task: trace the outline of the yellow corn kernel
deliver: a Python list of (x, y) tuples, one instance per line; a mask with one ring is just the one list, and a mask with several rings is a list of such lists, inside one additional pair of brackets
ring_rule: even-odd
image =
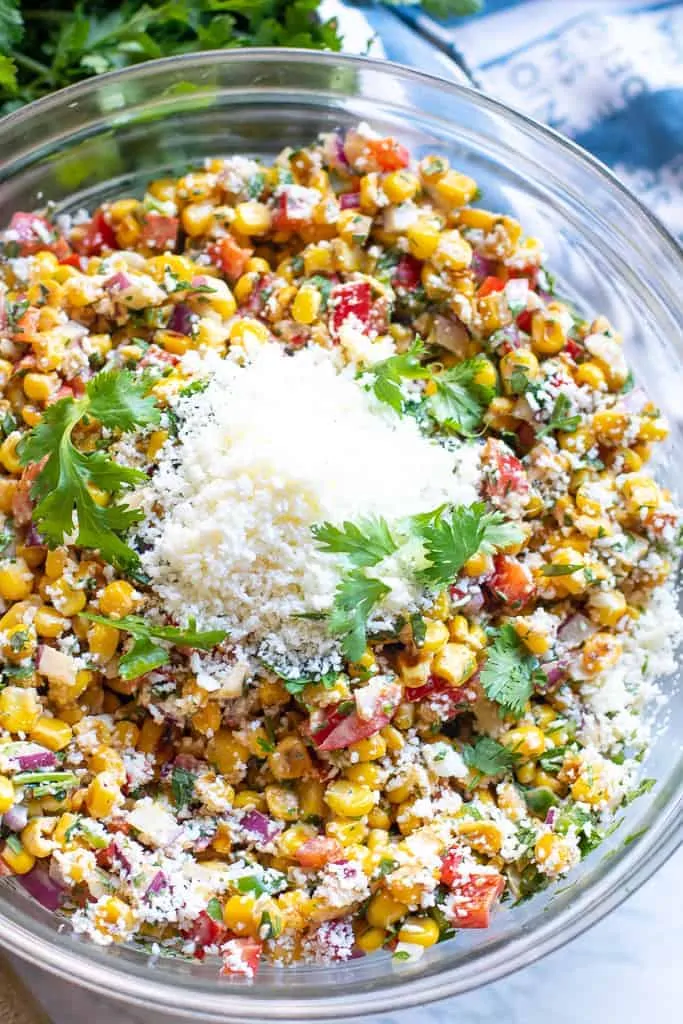
[(274, 680), (264, 680), (259, 683), (258, 690), (258, 696), (262, 707), (273, 707), (285, 704), (290, 700), (290, 695), (280, 680), (272, 679)]
[(212, 735), (219, 730), (222, 718), (220, 706), (216, 703), (208, 703), (205, 707), (201, 708), (192, 715), (192, 728), (203, 735)]
[(298, 789), (298, 795), (301, 815), (305, 820), (323, 817), (325, 812), (324, 797), (324, 784), (318, 779), (310, 778), (300, 783)]
[(123, 199), (115, 202), (110, 205), (109, 210), (110, 218), (112, 222), (116, 222), (120, 221), (131, 214), (136, 212), (140, 205), (139, 201), (135, 199)]
[(237, 782), (241, 780), (246, 769), (246, 763), (249, 756), (249, 751), (246, 744), (234, 736), (231, 730), (224, 728), (218, 730), (210, 741), (207, 750), (208, 760), (217, 767), (218, 771), (230, 782)]
[(141, 727), (137, 744), (137, 748), (140, 752), (150, 754), (156, 752), (165, 728), (164, 722), (158, 722), (149, 715), (144, 721)]
[(385, 738), (379, 733), (373, 734), (373, 736), (357, 741), (349, 746), (348, 750), (352, 757), (355, 755), (360, 762), (370, 762), (381, 758), (386, 755), (387, 745)]
[(326, 833), (329, 837), (336, 839), (340, 844), (346, 848), (363, 842), (368, 833), (368, 827), (363, 821), (340, 818), (336, 818), (327, 822), (325, 827)]
[(429, 621), (426, 626), (424, 640), (419, 650), (424, 653), (434, 653), (442, 649), (449, 640), (449, 632), (448, 628), (443, 622), (437, 621)]
[(12, 781), (6, 776), (0, 774), (0, 814), (7, 812), (14, 805), (15, 799), (15, 793)]
[(463, 568), (464, 573), (469, 577), (475, 577), (488, 574), (493, 571), (493, 558), (489, 553), (479, 552), (468, 559)]
[(322, 297), (318, 289), (311, 285), (305, 284), (298, 291), (291, 307), (291, 312), (293, 317), (298, 323), (307, 324), (313, 323), (318, 317), (322, 301)]
[(430, 259), (437, 270), (443, 270), (458, 271), (467, 269), (471, 263), (472, 255), (471, 245), (462, 237), (458, 229), (441, 232), (436, 250)]
[[(548, 577), (547, 582), (555, 591), (577, 595), (585, 592), (589, 585), (584, 569), (585, 560), (577, 546), (564, 546), (556, 549), (552, 556), (550, 564), (557, 567), (578, 566), (573, 572), (567, 572), (562, 575)], [(574, 545), (578, 543), (578, 538), (571, 538)]]
[(110, 936), (114, 942), (123, 942), (134, 928), (134, 915), (132, 909), (121, 899), (115, 896), (111, 896), (99, 903), (94, 913), (94, 924), (98, 930)]
[(298, 736), (289, 735), (279, 741), (274, 751), (268, 755), (269, 767), (277, 780), (289, 779), (297, 779), (310, 773), (312, 769), (312, 762), (305, 744)]
[(430, 185), (430, 193), (448, 207), (461, 207), (473, 200), (477, 193), (477, 184), (472, 178), (451, 169), (440, 175), (434, 183)]
[(46, 858), (53, 852), (57, 845), (55, 841), (48, 837), (52, 835), (57, 821), (56, 817), (47, 817), (42, 816), (32, 818), (21, 832), (21, 842), (27, 853), (37, 858)]
[(30, 733), (31, 740), (42, 745), (55, 752), (64, 749), (69, 743), (72, 737), (72, 730), (70, 725), (60, 719), (41, 716), (34, 725)]
[(588, 602), (588, 612), (592, 620), (602, 626), (614, 628), (627, 613), (627, 602), (621, 591), (612, 590), (610, 591), (596, 591), (590, 595)]
[(477, 663), (472, 651), (468, 646), (456, 643), (447, 643), (436, 655), (433, 662), (433, 673), (446, 680), (451, 686), (458, 687), (465, 683), (476, 671)]
[(162, 202), (174, 202), (176, 195), (176, 181), (173, 179), (158, 179), (147, 185), (147, 192)]
[(63, 575), (69, 563), (68, 553), (65, 548), (55, 548), (47, 552), (45, 563), (45, 573), (50, 579), (55, 580)]
[(304, 272), (308, 277), (319, 272), (328, 272), (332, 270), (333, 266), (333, 258), (332, 251), (328, 243), (309, 244), (303, 251)]
[(535, 858), (540, 868), (549, 876), (556, 876), (571, 867), (577, 858), (576, 853), (565, 837), (554, 833), (546, 833), (537, 840), (534, 849)]
[(521, 374), (529, 380), (536, 380), (540, 374), (539, 362), (534, 353), (527, 349), (520, 348), (512, 350), (500, 359), (500, 373), (504, 388), (507, 394), (515, 394), (515, 374)]
[(638, 440), (645, 442), (655, 442), (665, 440), (669, 434), (669, 428), (666, 422), (662, 417), (652, 416), (643, 416), (640, 421), (638, 429)]
[(497, 806), (513, 821), (518, 821), (526, 815), (526, 804), (516, 788), (512, 783), (506, 782), (501, 782), (497, 788)]
[(0, 463), (10, 474), (19, 475), (22, 471), (22, 466), (17, 453), (17, 446), (22, 436), (19, 431), (12, 431), (5, 439), (0, 446)]
[(5, 631), (2, 646), (2, 650), (6, 659), (13, 662), (20, 662), (32, 656), (36, 648), (37, 638), (34, 628), (23, 623), (18, 623)]
[(409, 171), (405, 170), (398, 170), (386, 174), (382, 180), (381, 187), (383, 191), (391, 203), (402, 203), (413, 198), (417, 193), (420, 186), (420, 182), (416, 175)]
[(617, 409), (603, 409), (594, 414), (592, 424), (593, 430), (598, 441), (603, 445), (614, 446), (620, 444), (630, 424), (630, 418), (627, 412)]
[(292, 826), (284, 830), (277, 839), (277, 845), (278, 851), (281, 855), (292, 859), (301, 845), (309, 839), (317, 836), (317, 830), (314, 826), (301, 823)]
[(503, 833), (499, 826), (493, 822), (463, 819), (458, 822), (457, 833), (477, 852), (486, 856), (493, 856), (500, 851), (503, 840)]
[[(658, 485), (650, 478), (644, 475), (633, 474), (626, 477), (622, 485), (622, 491), (627, 500), (626, 505), (628, 511), (631, 515), (639, 516), (642, 509), (653, 509), (658, 507), (661, 497)], [(0, 583), (0, 593), (2, 593), (2, 588)]]
[(620, 658), (623, 648), (621, 641), (614, 635), (604, 632), (598, 632), (588, 639), (584, 644), (581, 657), (581, 663), (587, 674), (592, 675), (602, 672), (616, 664)]
[(140, 237), (141, 233), (141, 226), (137, 219), (132, 215), (128, 215), (121, 220), (116, 226), (115, 231), (118, 244), (123, 248), (131, 248), (136, 244)]
[(300, 817), (300, 809), (298, 797), (294, 791), (278, 785), (267, 785), (265, 789), (265, 797), (269, 813), (278, 820), (295, 821)]
[(376, 805), (370, 812), (367, 817), (368, 826), (374, 830), (387, 830), (390, 828), (392, 821), (390, 813), (383, 807)]
[(29, 427), (34, 427), (39, 423), (42, 417), (41, 411), (34, 405), (27, 403), (21, 408), (21, 416), (24, 423)]
[(109, 817), (113, 810), (122, 799), (120, 784), (115, 774), (105, 771), (97, 775), (87, 788), (85, 802), (88, 812), (93, 818), (102, 819)]
[(44, 605), (37, 609), (33, 622), (33, 625), (38, 635), (44, 638), (57, 638), (63, 633), (68, 624), (68, 620), (49, 606)]
[(264, 343), (268, 341), (270, 337), (270, 333), (267, 327), (259, 321), (251, 318), (245, 317), (234, 323), (230, 329), (230, 341), (237, 344), (260, 343)]
[(245, 273), (240, 276), (233, 286), (233, 294), (238, 303), (244, 303), (250, 296), (258, 277), (258, 274), (252, 273)]
[(184, 207), (181, 214), (181, 220), (183, 228), (190, 237), (196, 237), (207, 233), (213, 222), (214, 214), (214, 208), (210, 203), (204, 202), (191, 203)]
[[(399, 730), (393, 725), (385, 725), (380, 731), (381, 735), (386, 743), (388, 751), (395, 752), (402, 749), (405, 744), (405, 741)], [(403, 706), (401, 704), (400, 711)]]
[(521, 765), (515, 769), (516, 778), (522, 785), (529, 785), (534, 781), (536, 770), (535, 762), (530, 762)]
[(260, 257), (252, 257), (247, 260), (245, 267), (245, 271), (249, 272), (261, 274), (269, 273), (271, 270), (271, 266), (267, 259)]
[(8, 602), (21, 601), (27, 598), (33, 590), (33, 574), (24, 559), (17, 558), (4, 560), (0, 565), (0, 597)]
[(56, 821), (55, 827), (52, 836), (58, 847), (65, 848), (69, 845), (73, 845), (73, 841), (67, 839), (67, 835), (73, 827), (78, 823), (79, 819), (77, 815), (69, 812), (64, 812)]
[(438, 222), (433, 218), (421, 217), (406, 229), (406, 235), (409, 251), (416, 259), (423, 260), (430, 259), (434, 254), (438, 246), (441, 233), (441, 228)]
[(537, 759), (545, 751), (546, 741), (543, 732), (536, 725), (520, 725), (506, 733), (501, 740), (506, 748), (516, 753), (525, 760)]
[(59, 380), (56, 375), (50, 375), (30, 372), (23, 378), (23, 386), (24, 392), (29, 399), (38, 402), (46, 402), (59, 386)]
[(353, 764), (344, 769), (344, 775), (350, 781), (363, 784), (376, 791), (381, 786), (382, 773), (379, 767), (371, 762), (365, 762), (363, 763)]
[(114, 627), (99, 623), (93, 623), (88, 627), (87, 637), (90, 653), (95, 656), (100, 664), (105, 664), (110, 661), (116, 652), (121, 632)]
[(249, 201), (238, 204), (235, 208), (235, 216), (232, 227), (238, 232), (247, 236), (259, 236), (267, 233), (271, 225), (271, 212), (265, 204), (257, 201)]
[(356, 944), (367, 954), (374, 952), (381, 948), (388, 936), (387, 931), (381, 928), (370, 927), (356, 938)]
[(409, 916), (402, 923), (398, 935), (398, 941), (414, 944), (427, 948), (438, 942), (440, 933), (437, 923), (431, 918), (424, 916)]
[(89, 759), (88, 764), (89, 770), (94, 773), (101, 773), (105, 772), (110, 773), (121, 784), (125, 783), (126, 773), (122, 757), (115, 749), (109, 746), (103, 745), (96, 749)]
[(0, 726), (12, 733), (24, 732), (29, 733), (37, 722), (42, 712), (42, 706), (38, 698), (37, 691), (32, 687), (7, 686), (0, 693)]
[(528, 620), (522, 617), (517, 617), (512, 622), (516, 632), (527, 648), (532, 653), (538, 656), (545, 654), (550, 650), (551, 644), (551, 640), (550, 635), (542, 630), (531, 625)]
[(554, 355), (560, 352), (565, 345), (566, 337), (560, 320), (548, 315), (543, 310), (537, 310), (532, 314), (531, 323), (531, 331), (532, 347), (535, 352), (542, 355)]
[(183, 355), (187, 353), (192, 345), (192, 339), (185, 335), (172, 331), (163, 329), (155, 332), (155, 342), (159, 345), (166, 351), (175, 355)]
[(52, 602), (57, 610), (66, 617), (71, 617), (77, 614), (85, 608), (87, 601), (86, 592), (82, 589), (73, 588), (66, 579), (62, 578), (50, 586), (50, 595)]
[(133, 749), (137, 747), (140, 731), (137, 725), (131, 721), (124, 720), (117, 723), (112, 731), (111, 742), (113, 746), (122, 749)]
[(168, 431), (164, 430), (156, 430), (158, 431), (153, 431), (149, 438), (146, 453), (147, 459), (151, 461), (154, 460), (169, 437)]
[(16, 851), (6, 844), (0, 854), (3, 860), (12, 873), (19, 875), (23, 875), (31, 871), (35, 864), (35, 857), (23, 849)]
[(574, 377), (577, 384), (587, 386), (594, 390), (604, 391), (607, 390), (607, 385), (605, 375), (602, 369), (598, 363), (592, 361), (588, 361), (579, 365), (574, 373)]
[(355, 818), (364, 816), (371, 810), (376, 801), (376, 795), (368, 786), (343, 779), (338, 779), (327, 785), (325, 793), (325, 801), (334, 813), (342, 816)]
[(99, 599), (99, 608), (103, 615), (119, 618), (129, 615), (134, 610), (136, 603), (136, 593), (134, 587), (125, 580), (117, 580), (108, 584), (101, 593)]
[(18, 486), (18, 480), (12, 479), (5, 477), (0, 477), (0, 511), (6, 515), (12, 512), (13, 505)]
[(384, 892), (378, 891), (371, 898), (366, 911), (366, 918), (371, 927), (384, 929), (389, 927), (405, 916), (409, 908), (406, 904), (400, 902)]

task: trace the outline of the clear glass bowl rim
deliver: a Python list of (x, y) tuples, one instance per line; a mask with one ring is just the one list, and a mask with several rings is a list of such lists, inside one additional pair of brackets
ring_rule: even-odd
[[(144, 980), (121, 967), (104, 965), (88, 955), (88, 944), (77, 944), (67, 951), (4, 916), (0, 905), (0, 945), (37, 966), (91, 990), (156, 1012), (186, 1013), (196, 1020), (235, 1022), (269, 1019), (281, 1021), (328, 1020), (367, 1015), (370, 999), (373, 1015), (421, 1005), (484, 986), (535, 962), (593, 926), (650, 878), (683, 842), (683, 784), (673, 800), (644, 836), (639, 837), (611, 870), (529, 936), (522, 933), (473, 962), (440, 971), (438, 977), (412, 978), (399, 987), (351, 986), (304, 1001), (286, 996), (258, 998), (255, 986), (247, 991), (206, 986), (183, 989), (183, 985), (156, 982), (152, 971)], [(251, 48), (231, 51), (216, 50), (149, 61), (78, 83), (38, 100), (0, 119), (0, 143), (6, 130), (14, 131), (54, 109), (55, 113), (94, 93), (105, 83), (150, 77), (166, 70), (248, 62), (301, 64), (305, 63), (363, 69), (434, 87), (467, 99), (473, 106), (495, 113), (548, 141), (548, 145), (566, 152), (602, 177), (632, 214), (644, 219), (683, 273), (683, 248), (651, 211), (598, 159), (565, 137), (506, 104), (477, 90), (391, 61), (293, 48)], [(683, 297), (677, 303), (683, 324)]]

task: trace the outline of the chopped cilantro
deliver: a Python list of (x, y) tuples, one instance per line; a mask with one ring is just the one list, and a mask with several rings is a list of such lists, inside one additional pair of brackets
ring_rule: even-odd
[(194, 795), (195, 777), (193, 773), (179, 766), (174, 766), (171, 777), (171, 787), (174, 800), (178, 808), (182, 809), (191, 803)]
[(430, 414), (440, 426), (467, 436), (477, 433), (482, 426), (484, 412), (495, 393), (495, 389), (478, 383), (476, 377), (490, 365), (485, 356), (476, 356), (435, 375), (430, 379), (436, 391), (426, 399), (426, 405)]
[(573, 574), (573, 573), (585, 568), (582, 564), (545, 564), (541, 570), (542, 575), (546, 577), (555, 577)]
[(413, 524), (424, 543), (428, 566), (420, 572), (420, 578), (429, 586), (437, 587), (451, 583), (469, 559), (478, 552), (491, 553), (498, 548), (520, 542), (524, 535), (518, 526), (505, 520), (501, 513), (488, 511), (482, 501), (469, 506), (455, 506), (448, 517), (441, 512), (430, 522), (425, 522), (423, 517), (413, 518)]
[(213, 920), (219, 922), (223, 922), (223, 910), (222, 905), (219, 899), (215, 897), (212, 897), (207, 904), (207, 915)]
[(387, 522), (381, 517), (358, 520), (358, 524), (343, 522), (341, 528), (327, 522), (312, 526), (312, 533), (324, 552), (344, 554), (353, 565), (358, 567), (374, 565), (397, 550), (397, 545), (392, 537)]
[(466, 765), (476, 773), (475, 785), (483, 776), (494, 776), (499, 774), (511, 767), (519, 760), (519, 754), (507, 748), (489, 736), (479, 736), (474, 745), (466, 745), (463, 749), (462, 754)]
[(405, 399), (402, 387), (403, 380), (428, 379), (431, 375), (429, 369), (421, 365), (420, 358), (424, 351), (424, 345), (418, 337), (406, 352), (376, 363), (362, 372), (362, 378), (370, 380), (370, 386), (376, 397), (393, 408), (399, 414), (405, 411)]
[(332, 634), (341, 636), (342, 651), (348, 660), (354, 662), (360, 659), (366, 647), (367, 633), (367, 620), (374, 606), (389, 592), (389, 588), (378, 579), (369, 578), (359, 569), (355, 569), (342, 579), (336, 589), (334, 601), (329, 620), (329, 629)]
[(496, 633), (492, 644), (488, 649), (486, 662), (480, 674), (480, 681), (487, 696), (500, 705), (502, 710), (518, 717), (522, 714), (540, 673), (538, 660), (526, 650), (512, 625), (504, 624)]
[(581, 421), (580, 415), (568, 415), (571, 408), (571, 404), (568, 398), (564, 393), (560, 393), (557, 397), (549, 420), (546, 424), (536, 430), (536, 434), (539, 439), (555, 431), (568, 432), (568, 433), (575, 432), (579, 426)]

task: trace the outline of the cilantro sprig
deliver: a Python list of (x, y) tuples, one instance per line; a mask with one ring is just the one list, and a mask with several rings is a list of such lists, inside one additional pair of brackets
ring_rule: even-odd
[(378, 400), (387, 404), (400, 414), (405, 411), (406, 401), (402, 386), (404, 380), (428, 379), (432, 376), (429, 368), (422, 365), (420, 359), (424, 352), (424, 345), (418, 337), (406, 352), (376, 363), (364, 370), (362, 376), (371, 381), (371, 388)]
[(487, 658), (480, 674), (480, 682), (489, 699), (499, 704), (502, 711), (518, 717), (522, 714), (536, 684), (545, 680), (537, 659), (526, 650), (512, 625), (504, 624), (497, 632), (492, 643), (487, 652)]
[(563, 393), (559, 393), (553, 407), (549, 421), (544, 425), (536, 430), (537, 437), (540, 438), (556, 431), (566, 432), (571, 433), (576, 431), (580, 424), (581, 420), (581, 416), (577, 414), (573, 415), (568, 415), (571, 408), (571, 404), (569, 398)]
[(358, 661), (366, 648), (367, 636), (367, 621), (373, 609), (389, 592), (390, 588), (378, 579), (366, 576), (359, 568), (344, 576), (337, 587), (329, 620), (329, 629), (332, 634), (341, 636), (341, 646), (345, 657), (352, 662)]
[(80, 617), (130, 633), (134, 641), (132, 647), (119, 660), (119, 676), (125, 680), (130, 680), (161, 667), (170, 661), (170, 653), (167, 647), (152, 641), (159, 640), (169, 644), (207, 651), (219, 644), (228, 636), (225, 630), (198, 631), (192, 619), (188, 628), (154, 625), (141, 616), (134, 615), (113, 619), (91, 613), (82, 612)]
[(485, 356), (474, 356), (440, 373), (433, 375), (431, 379), (434, 391), (426, 400), (427, 410), (439, 426), (466, 436), (471, 436), (481, 429), (485, 410), (495, 394), (495, 389), (477, 382), (477, 378), (489, 364)]
[(468, 560), (479, 552), (492, 554), (496, 549), (521, 542), (524, 537), (521, 528), (514, 523), (505, 520), (500, 512), (487, 510), (483, 501), (467, 506), (454, 506), (448, 515), (443, 512), (431, 521), (418, 523), (418, 531), (424, 543), (425, 553), (429, 563), (419, 574), (420, 579), (429, 586), (438, 587), (452, 582)]
[(352, 564), (358, 567), (371, 566), (394, 553), (398, 548), (385, 519), (380, 517), (359, 520), (356, 524), (345, 520), (339, 528), (328, 522), (313, 526), (312, 530), (314, 537), (324, 552), (344, 554)]
[(75, 544), (99, 551), (103, 559), (123, 569), (136, 568), (139, 557), (120, 536), (142, 518), (142, 512), (115, 500), (103, 507), (95, 502), (89, 489), (93, 486), (114, 494), (145, 481), (147, 475), (137, 469), (120, 465), (103, 451), (82, 452), (73, 443), (74, 429), (84, 421), (94, 419), (107, 429), (125, 432), (159, 423), (160, 412), (153, 397), (148, 395), (150, 381), (143, 375), (134, 376), (130, 371), (111, 370), (99, 374), (87, 383), (85, 394), (79, 399), (65, 398), (47, 407), (39, 423), (19, 442), (18, 453), (22, 465), (43, 464), (32, 486), (31, 495), (36, 503), (33, 515), (37, 528), (50, 546), (58, 546), (77, 529)]
[(468, 745), (463, 748), (462, 755), (466, 765), (476, 773), (472, 785), (477, 785), (484, 776), (495, 776), (505, 771), (516, 764), (520, 760), (520, 755), (507, 748), (489, 736), (479, 736), (473, 745)]

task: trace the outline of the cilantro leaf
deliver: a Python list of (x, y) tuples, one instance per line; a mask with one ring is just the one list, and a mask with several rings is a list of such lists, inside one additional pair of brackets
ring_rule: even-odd
[(177, 807), (181, 809), (189, 805), (192, 801), (194, 793), (195, 781), (195, 777), (193, 773), (184, 768), (174, 765), (171, 776), (171, 786), (173, 797)]
[(518, 717), (523, 713), (525, 706), (531, 695), (539, 672), (539, 664), (536, 658), (527, 652), (512, 625), (506, 624), (501, 627), (488, 650), (487, 659), (480, 674), (480, 681), (486, 695), (493, 701), (500, 705), (502, 710)]
[(519, 759), (519, 755), (488, 736), (479, 736), (474, 745), (468, 745), (463, 748), (463, 758), (467, 766), (472, 769), (480, 776), (495, 776), (513, 766)]
[(387, 523), (382, 517), (361, 519), (357, 524), (346, 521), (339, 528), (328, 522), (312, 526), (312, 533), (324, 552), (344, 554), (352, 564), (359, 567), (374, 565), (397, 550), (397, 545), (392, 537)]
[(490, 553), (499, 548), (523, 540), (523, 533), (518, 526), (505, 520), (501, 513), (487, 511), (483, 501), (469, 506), (455, 506), (449, 516), (441, 514), (431, 522), (425, 522), (423, 517), (412, 521), (424, 543), (426, 556), (430, 564), (418, 574), (420, 579), (429, 586), (438, 587), (452, 582), (468, 560), (479, 551)]
[(544, 425), (536, 430), (536, 434), (537, 438), (541, 438), (555, 431), (570, 432), (576, 431), (581, 421), (581, 416), (578, 414), (569, 416), (567, 415), (571, 408), (571, 404), (568, 398), (564, 393), (560, 393), (557, 397), (549, 421)]
[(572, 574), (584, 568), (583, 564), (558, 564), (548, 563), (543, 566), (541, 570), (542, 575), (549, 578)]
[(329, 629), (331, 633), (341, 636), (342, 651), (348, 660), (354, 662), (360, 658), (365, 650), (367, 637), (367, 620), (374, 606), (389, 592), (389, 588), (380, 580), (368, 577), (358, 569), (351, 572), (341, 580), (337, 587), (329, 621)]
[(405, 400), (401, 385), (403, 380), (428, 379), (431, 375), (430, 370), (420, 364), (420, 357), (424, 351), (424, 345), (419, 337), (411, 345), (407, 352), (389, 358), (374, 364), (362, 373), (363, 378), (373, 378), (371, 387), (376, 397), (393, 408), (399, 414), (403, 412), (405, 407)]
[(203, 650), (210, 650), (225, 639), (228, 634), (223, 630), (197, 631), (193, 623), (186, 629), (168, 626), (157, 626), (149, 622), (141, 616), (134, 615), (113, 619), (83, 611), (80, 616), (85, 619), (112, 627), (129, 633), (135, 639), (131, 649), (122, 656), (119, 662), (119, 673), (122, 679), (128, 680), (133, 679), (162, 666), (169, 662), (169, 653), (166, 648), (151, 641), (159, 640), (179, 646)]
[(432, 383), (436, 391), (426, 399), (426, 405), (429, 412), (439, 425), (467, 436), (474, 434), (482, 427), (483, 415), (485, 410), (495, 393), (494, 389), (477, 383), (476, 378), (490, 364), (485, 356), (476, 356), (432, 377)]
[(92, 378), (82, 399), (64, 398), (47, 408), (40, 421), (20, 442), (18, 452), (21, 463), (27, 465), (44, 462), (32, 486), (31, 495), (36, 502), (34, 519), (40, 532), (51, 546), (57, 546), (78, 527), (76, 542), (79, 546), (99, 551), (105, 560), (126, 569), (138, 565), (138, 556), (119, 536), (142, 518), (142, 512), (115, 501), (103, 507), (95, 503), (88, 488), (92, 485), (113, 493), (146, 480), (146, 474), (136, 469), (119, 465), (102, 451), (80, 452), (71, 439), (75, 428), (87, 416), (93, 416), (107, 428), (125, 431), (158, 422), (160, 414), (153, 399), (143, 396), (150, 382), (123, 371), (108, 371)]
[(209, 917), (214, 921), (223, 922), (223, 906), (220, 900), (216, 897), (212, 897), (208, 902), (206, 911)]

